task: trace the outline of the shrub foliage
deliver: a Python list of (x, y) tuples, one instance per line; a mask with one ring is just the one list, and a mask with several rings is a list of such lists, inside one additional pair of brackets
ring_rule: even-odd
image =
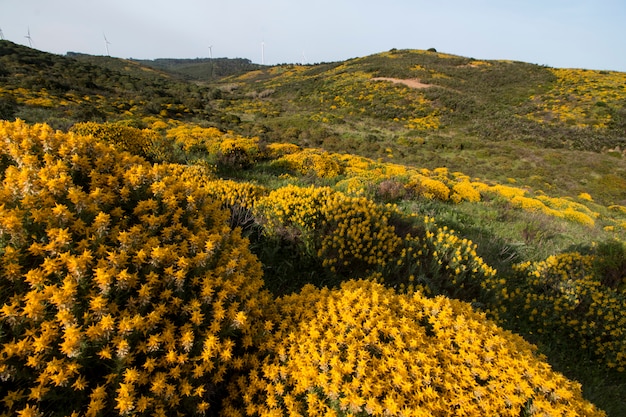
[(275, 321), (266, 322), (263, 327), (267, 335), (260, 344), (258, 354), (250, 357), (251, 368), (233, 383), (231, 394), (223, 411), (228, 416), (290, 415), (295, 416), (472, 416), (569, 415), (602, 416), (602, 412), (582, 399), (579, 385), (554, 372), (536, 355), (532, 346), (519, 337), (502, 330), (471, 309), (468, 304), (442, 297), (428, 298), (417, 292), (410, 295), (399, 295), (392, 290), (370, 281), (347, 281), (338, 290), (318, 289), (308, 285), (299, 293), (279, 299), (275, 311)]
[(262, 285), (260, 263), (250, 254), (246, 241), (226, 224), (227, 214), (197, 182), (180, 180), (169, 166), (149, 165), (140, 158), (116, 150), (109, 145), (72, 134), (55, 133), (46, 125), (29, 126), (21, 122), (0, 124), (3, 162), (0, 213), (0, 256), (3, 264), (0, 280), (0, 363), (2, 415), (79, 415), (91, 416), (117, 414), (187, 415), (206, 412), (229, 370), (242, 366), (237, 352), (251, 345), (250, 325), (258, 311)]

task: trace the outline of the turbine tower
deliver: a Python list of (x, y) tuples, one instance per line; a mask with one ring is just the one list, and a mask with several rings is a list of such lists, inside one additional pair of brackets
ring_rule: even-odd
[(0, 40), (4, 40), (4, 36), (1, 27), (0, 30)]
[(32, 38), (31, 36), (29, 26), (28, 28), (27, 35), (24, 37), (27, 38), (29, 43), (29, 47), (32, 48), (33, 46)]
[(212, 53), (212, 49), (213, 45), (211, 45), (208, 47), (209, 51), (209, 57), (212, 59), (213, 58)]
[(261, 43), (261, 55), (262, 61), (261, 59), (261, 64), (264, 65), (264, 60), (265, 62), (264, 55), (265, 43), (263, 40)]
[(109, 47), (110, 43), (111, 44), (107, 39), (105, 34), (103, 32), (103, 36), (105, 44), (106, 52), (107, 56), (110, 56)]

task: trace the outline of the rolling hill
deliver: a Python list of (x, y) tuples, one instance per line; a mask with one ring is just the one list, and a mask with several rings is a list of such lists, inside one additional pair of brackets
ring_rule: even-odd
[[(622, 153), (626, 144), (626, 75), (622, 73), (554, 69), (518, 62), (478, 60), (425, 51), (392, 51), (344, 62), (311, 66), (281, 66), (224, 79), (221, 88), (224, 93), (218, 103), (221, 111), (239, 116), (244, 131), (272, 141), (290, 141), (307, 146), (318, 146), (328, 150), (349, 152), (375, 158), (433, 168), (443, 166), (475, 176), (503, 181), (513, 177), (523, 184), (548, 191), (554, 189), (573, 195), (586, 191), (607, 203), (624, 202), (624, 162)], [(418, 89), (383, 79), (418, 80), (424, 85)]]

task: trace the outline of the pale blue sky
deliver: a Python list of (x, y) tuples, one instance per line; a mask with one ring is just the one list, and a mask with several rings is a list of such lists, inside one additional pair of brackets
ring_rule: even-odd
[(269, 64), (303, 62), (312, 63), (342, 60), (397, 48), (426, 49), (433, 47), (439, 51), (480, 59), (509, 59), (555, 67), (617, 70), (626, 72), (626, 0), (377, 0), (319, 0), (313, 1), (277, 0), (0, 0), (0, 28), (5, 39), (28, 46), (27, 32), (29, 28), (34, 48), (60, 54), (71, 51), (100, 55), (106, 54), (104, 35), (108, 39), (110, 55), (124, 58), (183, 58), (212, 57), (248, 58), (255, 62)]

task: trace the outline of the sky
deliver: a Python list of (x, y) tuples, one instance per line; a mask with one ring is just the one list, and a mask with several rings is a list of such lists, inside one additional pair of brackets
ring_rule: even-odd
[(500, 59), (520, 61), (553, 67), (626, 71), (626, 0), (320, 0), (312, 1), (288, 0), (0, 0), (0, 30), (4, 39), (48, 52), (65, 55), (68, 51), (99, 55), (109, 55), (122, 58), (150, 59), (161, 58), (245, 58), (264, 64), (333, 62), (377, 53), (393, 49), (427, 49), (479, 59)]

